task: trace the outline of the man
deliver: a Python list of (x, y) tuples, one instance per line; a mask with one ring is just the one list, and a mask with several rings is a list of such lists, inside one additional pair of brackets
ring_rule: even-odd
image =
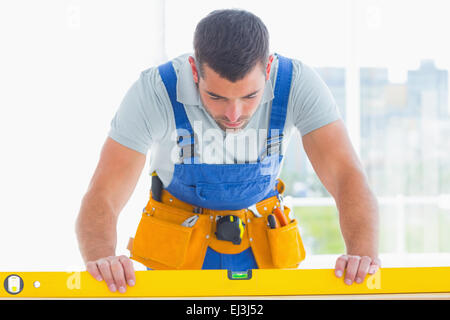
[[(128, 257), (115, 255), (117, 218), (135, 187), (145, 163), (147, 150), (151, 147), (150, 167), (159, 180), (152, 180), (152, 195), (146, 207), (134, 241), (130, 247), (132, 258), (144, 264), (150, 269), (230, 269), (239, 270), (255, 268), (294, 267), (305, 257), (296, 222), (282, 202), (283, 183), (278, 178), (284, 152), (294, 129), (300, 131), (304, 148), (319, 178), (336, 201), (347, 252), (336, 260), (335, 273), (338, 278), (345, 274), (345, 283), (362, 282), (367, 274), (374, 274), (381, 264), (378, 258), (378, 207), (360, 163), (352, 147), (331, 93), (313, 69), (297, 60), (269, 53), (268, 30), (257, 16), (243, 10), (219, 10), (211, 13), (198, 24), (194, 37), (194, 56), (185, 54), (159, 67), (145, 70), (127, 93), (111, 124), (111, 130), (102, 150), (101, 157), (82, 204), (77, 222), (77, 233), (80, 249), (88, 271), (99, 281), (105, 280), (111, 291), (125, 292), (127, 285), (135, 285), (134, 266)], [(278, 230), (288, 230), (284, 239)], [(163, 190), (153, 189), (160, 182)]]

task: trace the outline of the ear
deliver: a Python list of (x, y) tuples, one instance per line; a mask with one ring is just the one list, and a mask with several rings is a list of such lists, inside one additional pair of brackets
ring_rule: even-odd
[(198, 72), (194, 58), (191, 56), (189, 56), (189, 62), (191, 66), (193, 77), (195, 83), (198, 83), (198, 81), (199, 75), (198, 77)]
[(270, 72), (272, 63), (274, 58), (273, 55), (270, 55), (268, 61), (268, 63), (266, 69), (266, 81), (269, 80)]

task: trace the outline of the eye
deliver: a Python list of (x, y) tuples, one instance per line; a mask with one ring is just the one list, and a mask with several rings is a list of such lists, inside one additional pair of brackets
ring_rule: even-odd
[(246, 99), (251, 99), (256, 98), (257, 95), (253, 95), (246, 97)]
[(210, 99), (215, 100), (220, 100), (223, 98), (214, 96), (210, 96), (209, 95)]

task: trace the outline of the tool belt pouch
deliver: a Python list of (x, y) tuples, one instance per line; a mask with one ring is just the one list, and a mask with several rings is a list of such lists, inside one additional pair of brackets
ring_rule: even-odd
[(191, 227), (182, 226), (183, 221), (195, 214), (193, 213), (176, 208), (151, 200), (143, 213), (135, 237), (130, 246), (131, 258), (139, 262), (152, 269), (160, 270), (165, 269), (200, 269), (206, 252), (207, 244), (207, 235), (209, 231), (210, 221), (209, 217), (200, 216), (195, 225)]
[(192, 229), (178, 225), (150, 216), (143, 215), (140, 222), (133, 245), (133, 255), (138, 256), (147, 260), (151, 260), (175, 268), (180, 267), (184, 262), (187, 252), (188, 244), (192, 233)]
[(299, 264), (305, 257), (305, 253), (298, 226), (297, 220), (293, 220), (288, 225), (273, 229), (267, 228), (267, 237), (271, 253), (273, 266), (277, 268), (297, 268)]

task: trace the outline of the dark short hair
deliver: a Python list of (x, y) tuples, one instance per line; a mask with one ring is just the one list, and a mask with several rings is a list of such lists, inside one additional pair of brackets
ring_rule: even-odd
[(203, 73), (203, 65), (206, 64), (222, 77), (234, 82), (241, 79), (252, 70), (257, 63), (261, 61), (264, 71), (269, 55), (269, 34), (266, 27), (259, 17), (245, 10), (233, 9), (226, 9), (222, 10), (216, 10), (210, 13), (198, 23), (194, 36), (194, 52), (199, 67), (200, 77)]

